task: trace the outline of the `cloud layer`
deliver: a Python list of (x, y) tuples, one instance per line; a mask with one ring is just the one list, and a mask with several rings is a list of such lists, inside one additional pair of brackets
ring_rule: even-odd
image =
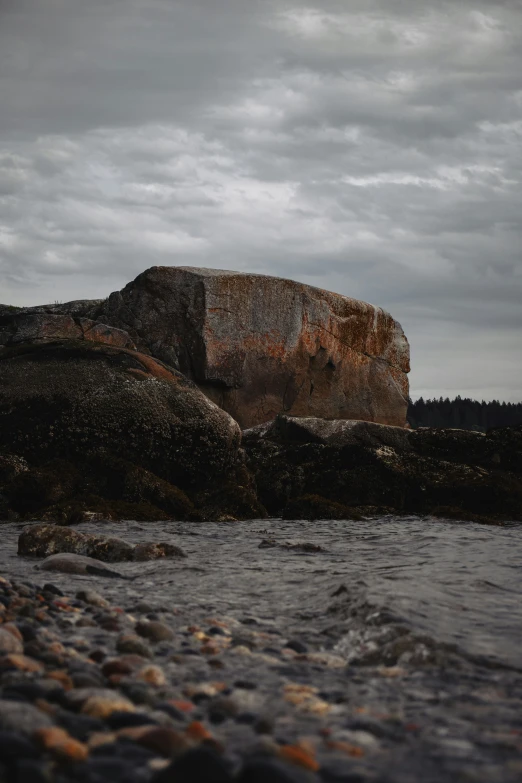
[(322, 0), (320, 6), (301, 6), (279, 0), (226, 0), (218, 6), (207, 0), (1, 0), (0, 11), (0, 301), (16, 304), (104, 296), (153, 264), (223, 267), (290, 277), (383, 305), (403, 324), (412, 346), (412, 395), (465, 394), (516, 400), (522, 399), (521, 327), (522, 131), (522, 11), (518, 2), (378, 0)]

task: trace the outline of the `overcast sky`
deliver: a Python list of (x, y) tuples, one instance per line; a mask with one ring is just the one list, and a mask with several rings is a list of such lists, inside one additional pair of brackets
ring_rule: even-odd
[(464, 395), (522, 401), (522, 0), (318, 0), (317, 5), (273, 0), (0, 0), (0, 302), (20, 305), (106, 296), (152, 265), (212, 266), (288, 277), (382, 305), (402, 323), (412, 347), (411, 396)]

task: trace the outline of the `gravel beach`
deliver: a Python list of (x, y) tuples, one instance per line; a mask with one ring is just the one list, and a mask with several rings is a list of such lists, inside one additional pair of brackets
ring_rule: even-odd
[[(82, 526), (82, 531), (119, 535), (133, 543), (158, 537), (184, 547), (186, 560), (117, 564), (126, 579), (39, 572), (37, 560), (15, 556), (21, 525), (3, 524), (0, 590), (0, 779), (11, 783), (55, 781), (172, 783), (238, 781), (242, 783), (472, 781), (519, 781), (522, 776), (522, 670), (517, 666), (520, 602), (516, 590), (516, 555), (499, 572), (495, 558), (505, 559), (511, 540), (520, 538), (520, 529), (486, 529), (471, 525), (388, 518), (354, 523), (284, 523), (279, 520), (209, 525), (132, 523)], [(437, 564), (449, 546), (457, 552), (455, 559), (436, 580)], [(456, 620), (458, 585), (464, 591), (474, 584), (474, 595), (461, 595), (460, 628)], [(457, 565), (459, 549), (468, 552), (469, 562)], [(490, 569), (491, 589), (479, 586)], [(426, 607), (427, 585), (431, 585), (431, 607)], [(419, 588), (408, 600), (408, 583)]]

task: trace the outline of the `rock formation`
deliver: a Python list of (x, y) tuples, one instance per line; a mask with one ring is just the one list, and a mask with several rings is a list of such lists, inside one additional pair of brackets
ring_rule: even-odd
[[(522, 520), (522, 427), (481, 434), (455, 430), (405, 429), (410, 351), (401, 328), (390, 315), (371, 305), (290, 281), (263, 276), (201, 269), (154, 267), (104, 301), (82, 301), (24, 309), (0, 306), (0, 519), (35, 519), (72, 524), (90, 518), (224, 520), (262, 518), (268, 514), (288, 518), (356, 519), (369, 513), (418, 513), (497, 521)], [(155, 542), (132, 554), (133, 559), (163, 556)], [(246, 427), (242, 445), (238, 421)], [(104, 550), (97, 542), (90, 555)], [(121, 545), (112, 541), (111, 550), (120, 551)], [(73, 546), (85, 547), (78, 535)]]
[(280, 416), (271, 424), (250, 429), (243, 433), (243, 445), (248, 455), (247, 464), (256, 479), (259, 498), (271, 516), (293, 519), (349, 519), (361, 514), (435, 514), (439, 516), (494, 522), (522, 519), (522, 428), (508, 428), (484, 434), (458, 430), (426, 429), (411, 430), (363, 422), (327, 421)]
[(280, 278), (216, 270), (181, 267), (153, 267), (140, 275), (120, 292), (113, 293), (107, 301), (89, 311), (89, 317), (128, 332), (141, 351), (149, 353), (176, 368), (193, 380), (206, 395), (234, 417), (242, 427), (250, 427), (274, 418), (278, 413), (326, 418), (359, 419), (401, 426), (405, 426), (408, 394), (409, 346), (400, 325), (381, 308), (320, 289)]
[(400, 325), (382, 309), (354, 299), (281, 278), (217, 270), (182, 267), (153, 267), (104, 301), (83, 301), (21, 309), (0, 305), (0, 347), (65, 339), (97, 342), (137, 350), (165, 362), (194, 381), (205, 394), (246, 428), (272, 419), (279, 413), (335, 419), (357, 419), (401, 426), (406, 425), (409, 361), (409, 346)]

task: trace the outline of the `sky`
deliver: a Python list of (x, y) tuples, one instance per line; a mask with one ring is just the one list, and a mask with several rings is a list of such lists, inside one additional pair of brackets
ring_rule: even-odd
[(287, 277), (384, 306), (403, 326), (412, 351), (411, 397), (467, 396), (480, 399), (522, 401), (522, 0), (322, 0), (316, 4), (265, 0), (0, 0), (0, 303), (20, 305), (104, 297), (152, 265), (206, 266)]

